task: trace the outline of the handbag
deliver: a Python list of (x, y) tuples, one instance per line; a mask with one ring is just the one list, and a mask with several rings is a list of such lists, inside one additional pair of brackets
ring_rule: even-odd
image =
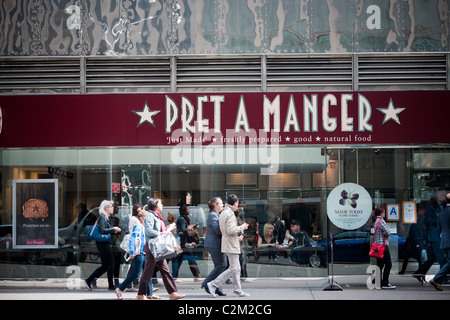
[(170, 259), (176, 256), (177, 254), (174, 243), (176, 240), (171, 232), (161, 232), (158, 237), (151, 238), (148, 242), (149, 249), (154, 258), (156, 262), (166, 259)]
[(131, 256), (130, 254), (129, 241), (131, 237), (131, 234), (126, 234), (123, 239), (119, 246), (120, 246), (121, 249), (125, 251), (125, 255), (124, 257), (125, 261), (129, 261)]
[(98, 220), (100, 219), (97, 219), (94, 225), (89, 228), (88, 231), (87, 236), (88, 234), (88, 239), (93, 240), (97, 242), (109, 242), (111, 239), (111, 235), (109, 234), (104, 234), (100, 233), (100, 229), (98, 224)]
[(373, 243), (375, 237), (376, 231), (377, 233), (378, 226), (381, 221), (381, 218), (377, 224), (372, 241), (371, 248), (369, 254), (369, 256), (377, 258), (383, 258), (385, 249), (386, 249), (385, 242), (385, 238), (383, 234), (383, 245), (379, 244)]
[[(130, 233), (125, 235), (119, 247), (127, 253), (130, 253), (130, 240), (132, 233)], [(135, 255), (136, 255), (140, 254), (141, 240), (141, 229), (139, 228), (138, 236), (135, 239)]]

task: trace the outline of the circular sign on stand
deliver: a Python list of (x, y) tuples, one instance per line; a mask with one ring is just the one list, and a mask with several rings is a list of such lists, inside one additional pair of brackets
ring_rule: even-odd
[(337, 186), (331, 191), (327, 199), (327, 213), (330, 220), (334, 225), (342, 229), (349, 230), (354, 230), (363, 226), (368, 220), (372, 212), (372, 198), (365, 188), (357, 184), (351, 183), (345, 183)]

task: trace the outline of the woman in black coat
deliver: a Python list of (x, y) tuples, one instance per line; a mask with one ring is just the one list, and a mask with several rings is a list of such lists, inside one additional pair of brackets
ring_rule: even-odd
[[(106, 242), (97, 242), (96, 243), (99, 254), (101, 261), (101, 266), (94, 271), (88, 278), (84, 280), (87, 288), (91, 291), (93, 290), (91, 285), (94, 280), (102, 275), (107, 271), (108, 285), (108, 290), (113, 290), (115, 289), (113, 281), (114, 269), (114, 257), (110, 241)], [(101, 204), (99, 210), (100, 215), (99, 216), (97, 224), (98, 224), (100, 233), (105, 234), (113, 234), (120, 233), (121, 229), (118, 227), (114, 227), (114, 220), (113, 216), (114, 212), (114, 203), (108, 200), (104, 200)]]

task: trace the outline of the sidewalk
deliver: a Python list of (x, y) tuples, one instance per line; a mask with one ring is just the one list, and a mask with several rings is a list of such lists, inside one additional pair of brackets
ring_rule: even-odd
[[(324, 290), (329, 284), (329, 280), (323, 277), (315, 278), (252, 278), (242, 283), (243, 290), (251, 295), (248, 297), (240, 298), (232, 296), (233, 285), (224, 285), (224, 291), (228, 296), (214, 298), (200, 288), (202, 282), (194, 282), (192, 278), (183, 278), (181, 283), (177, 283), (178, 292), (187, 296), (182, 301), (242, 301), (262, 300), (269, 301), (355, 300), (417, 300), (421, 301), (450, 300), (450, 287), (444, 286), (444, 292), (439, 292), (427, 283), (423, 285), (410, 275), (391, 275), (390, 282), (398, 288), (393, 290), (373, 289), (368, 289), (366, 283), (369, 275), (353, 275), (349, 276), (335, 276), (333, 281), (341, 287), (342, 291), (335, 290), (331, 291)], [(86, 289), (82, 279), (76, 279), (70, 283), (68, 279), (60, 279), (24, 280), (0, 280), (0, 300), (117, 300), (114, 292), (107, 290), (107, 283), (105, 277), (98, 280), (98, 289), (91, 292)], [(169, 298), (161, 279), (158, 279), (160, 289), (155, 293), (164, 300), (168, 300)], [(136, 292), (124, 292), (125, 300), (134, 300)]]

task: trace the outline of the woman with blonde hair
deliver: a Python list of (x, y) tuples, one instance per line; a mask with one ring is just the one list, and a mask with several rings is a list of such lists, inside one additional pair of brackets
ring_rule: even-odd
[[(84, 280), (86, 287), (91, 291), (93, 290), (91, 285), (94, 280), (107, 272), (108, 284), (108, 290), (113, 290), (115, 289), (113, 281), (114, 267), (114, 257), (110, 241), (108, 242), (96, 242), (97, 247), (101, 262), (101, 266), (94, 271), (88, 278)], [(113, 216), (114, 212), (114, 202), (109, 200), (105, 200), (100, 204), (99, 211), (99, 217), (97, 221), (100, 233), (105, 234), (113, 234), (120, 233), (122, 230), (118, 227), (114, 227), (114, 220)]]
[(274, 262), (276, 262), (276, 239), (273, 234), (274, 229), (274, 225), (270, 223), (266, 223), (264, 226), (263, 232), (263, 236), (258, 238), (257, 248), (258, 247), (259, 248), (266, 247), (268, 252), (269, 262), (273, 259)]

